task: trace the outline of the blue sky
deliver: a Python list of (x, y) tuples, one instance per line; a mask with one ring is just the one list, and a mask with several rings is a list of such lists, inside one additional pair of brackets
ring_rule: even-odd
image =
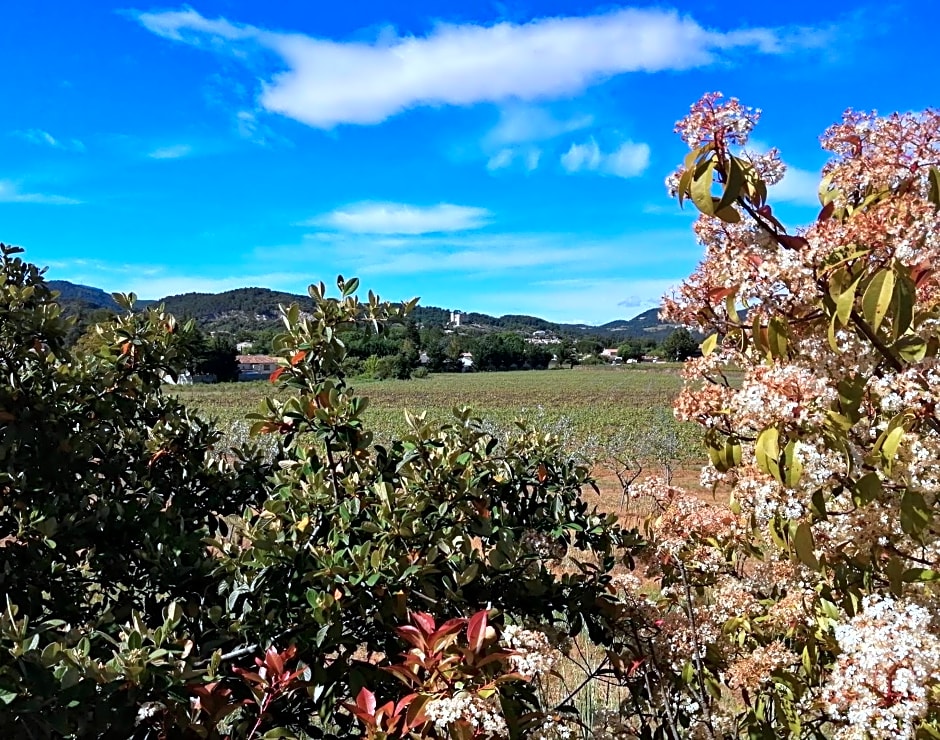
[(756, 146), (778, 145), (791, 170), (772, 197), (783, 220), (795, 225), (814, 216), (815, 181), (825, 158), (817, 138), (845, 109), (918, 110), (939, 103), (934, 44), (940, 3), (920, 2), (655, 3), (515, 2), (245, 2), (217, 0), (167, 6), (39, 1), (7, 4), (0, 13), (0, 85), (6, 102), (0, 124), (0, 240), (25, 246), (30, 260), (49, 266), (49, 276), (147, 296), (255, 285), (301, 292), (309, 282), (353, 275), (389, 300), (420, 296), (424, 304), (494, 313), (529, 313), (560, 321), (607, 322), (658, 305), (658, 297), (694, 268), (700, 253), (690, 234), (691, 215), (668, 200), (662, 182), (685, 153), (672, 125), (704, 91), (720, 90), (764, 111)]

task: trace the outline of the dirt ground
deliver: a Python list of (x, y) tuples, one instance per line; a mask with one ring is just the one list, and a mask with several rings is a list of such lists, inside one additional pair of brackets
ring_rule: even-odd
[[(653, 512), (653, 501), (636, 500), (623, 496), (622, 486), (615, 475), (603, 467), (599, 467), (593, 472), (600, 492), (600, 496), (589, 490), (585, 494), (588, 501), (596, 503), (601, 510), (618, 514), (623, 524), (629, 526), (638, 525)], [(727, 496), (720, 491), (714, 492), (709, 488), (702, 487), (700, 483), (700, 465), (686, 465), (673, 470), (671, 482), (673, 486), (682, 488), (697, 496), (707, 503), (722, 504), (727, 501)], [(639, 477), (635, 484), (659, 475), (659, 470), (652, 469)]]

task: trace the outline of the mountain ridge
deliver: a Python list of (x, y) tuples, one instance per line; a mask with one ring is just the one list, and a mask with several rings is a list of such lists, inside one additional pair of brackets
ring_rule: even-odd
[[(263, 329), (279, 318), (279, 304), (309, 301), (309, 296), (257, 287), (244, 287), (218, 293), (194, 292), (165, 296), (155, 300), (138, 301), (138, 305), (163, 304), (167, 310), (181, 318), (193, 318), (207, 330)], [(565, 336), (609, 335), (612, 339), (642, 338), (663, 339), (678, 326), (659, 321), (659, 308), (652, 308), (630, 319), (618, 319), (599, 325), (552, 322), (539, 317), (522, 314), (506, 314), (499, 317), (477, 312), (460, 312), (461, 326), (468, 329), (522, 331), (529, 332), (543, 331)], [(111, 296), (100, 288), (53, 279), (48, 285), (60, 293), (60, 300), (67, 306), (74, 304), (80, 308), (118, 310), (118, 306)], [(411, 315), (416, 322), (431, 325), (449, 325), (452, 309), (419, 305)]]

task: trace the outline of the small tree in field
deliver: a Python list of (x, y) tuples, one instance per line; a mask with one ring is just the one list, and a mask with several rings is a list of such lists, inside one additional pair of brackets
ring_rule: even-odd
[(787, 230), (772, 210), (767, 190), (785, 174), (776, 149), (759, 155), (744, 148), (760, 112), (715, 94), (705, 96), (676, 127), (692, 151), (667, 184), (680, 201), (690, 201), (701, 213), (694, 230), (706, 253), (698, 269), (666, 304), (667, 321), (699, 326), (711, 335), (685, 370), (688, 384), (675, 406), (679, 417), (702, 424), (711, 462), (702, 480), (731, 491), (730, 507), (713, 507), (678, 489), (652, 486), (662, 511), (650, 524), (664, 587), (661, 601), (636, 606), (662, 627), (645, 639), (644, 674), (634, 694), (648, 702), (663, 736), (871, 738), (940, 737), (940, 523), (937, 518), (940, 486), (940, 284), (934, 269), (940, 258), (940, 118), (936, 111), (879, 116), (850, 112), (821, 139), (833, 157), (824, 170), (817, 221), (798, 231)]
[(688, 329), (684, 328), (675, 329), (664, 341), (660, 348), (663, 357), (668, 360), (678, 362), (682, 362), (699, 353), (699, 346), (692, 336)]

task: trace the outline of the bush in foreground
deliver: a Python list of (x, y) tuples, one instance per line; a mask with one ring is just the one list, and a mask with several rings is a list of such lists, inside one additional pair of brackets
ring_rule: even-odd
[(73, 357), (63, 346), (68, 326), (40, 272), (4, 245), (0, 294), (0, 575), (0, 725), (24, 737), (385, 737), (408, 732), (427, 737), (515, 736), (554, 720), (537, 696), (537, 679), (550, 667), (537, 656), (552, 649), (544, 633), (556, 640), (585, 632), (600, 642), (611, 642), (609, 614), (596, 606), (606, 598), (611, 570), (638, 541), (581, 499), (589, 470), (567, 457), (553, 438), (523, 427), (506, 440), (496, 440), (463, 408), (443, 427), (409, 416), (410, 432), (388, 446), (374, 446), (363, 414), (367, 403), (345, 383), (343, 330), (364, 324), (378, 331), (408, 309), (354, 297), (357, 281), (338, 281), (340, 298), (328, 298), (323, 284), (311, 286), (312, 309), (284, 308), (284, 333), (274, 343), (283, 360), (272, 380), (292, 392), (267, 401), (253, 420), (253, 433), (276, 439), (273, 455), (246, 449), (219, 450), (219, 433), (160, 391), (160, 380), (185, 368), (191, 330), (157, 308), (131, 312), (132, 297), (120, 297), (127, 313), (97, 329), (101, 340), (95, 356)]
[[(687, 387), (676, 403), (679, 417), (702, 424), (712, 465), (703, 472), (705, 482), (731, 488), (730, 508), (706, 507), (684, 491), (665, 486), (651, 489), (663, 508), (650, 530), (660, 556), (663, 598), (655, 605), (665, 630), (649, 641), (647, 672), (662, 676), (669, 692), (644, 696), (663, 734), (704, 736), (884, 738), (940, 737), (940, 529), (936, 518), (940, 493), (940, 421), (937, 392), (940, 374), (940, 289), (935, 272), (940, 252), (940, 113), (898, 114), (884, 118), (849, 111), (821, 140), (834, 157), (824, 170), (819, 218), (804, 230), (788, 231), (773, 213), (767, 191), (785, 172), (776, 149), (760, 155), (743, 148), (760, 112), (715, 94), (705, 96), (676, 127), (692, 151), (668, 184), (681, 201), (690, 200), (701, 213), (694, 229), (706, 255), (696, 272), (667, 303), (667, 320), (699, 326), (712, 334), (703, 344), (704, 356), (686, 364)], [(744, 374), (740, 383), (728, 382), (729, 367)]]

